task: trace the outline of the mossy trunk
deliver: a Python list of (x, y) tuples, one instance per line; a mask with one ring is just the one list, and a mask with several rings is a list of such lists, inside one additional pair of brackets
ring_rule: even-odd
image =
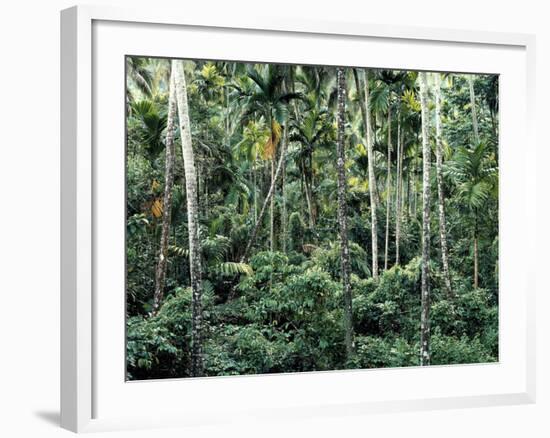
[(173, 72), (170, 75), (169, 95), (165, 147), (165, 177), (162, 218), (162, 227), (158, 260), (155, 273), (155, 285), (152, 314), (155, 315), (159, 309), (163, 299), (167, 265), (168, 250), (172, 205), (172, 191), (174, 180), (174, 172), (175, 150), (174, 141), (176, 108), (175, 76)]
[(422, 256), (421, 279), (421, 349), (420, 354), (421, 358), (420, 362), (422, 366), (430, 365), (430, 292), (429, 275), (430, 243), (430, 160), (431, 153), (429, 138), (429, 114), (427, 98), (427, 81), (425, 72), (419, 72), (419, 78), (420, 82), (422, 130), (423, 185), (422, 192)]
[(392, 148), (391, 133), (392, 135), (391, 126), (391, 105), (388, 109), (387, 122), (387, 162), (386, 193), (386, 213), (385, 236), (384, 270), (388, 270), (389, 237), (391, 205), (391, 158)]
[(350, 280), (350, 258), (348, 240), (346, 195), (347, 189), (345, 170), (345, 101), (346, 97), (345, 70), (338, 67), (337, 74), (337, 160), (338, 219), (340, 235), (341, 251), (341, 277), (343, 289), (344, 305), (344, 322), (346, 351), (347, 359), (350, 360), (353, 353), (352, 294)]
[(443, 146), (441, 122), (441, 112), (440, 73), (434, 73), (435, 110), (436, 146), (436, 175), (438, 195), (439, 228), (440, 234), (440, 246), (445, 288), (449, 298), (453, 298), (453, 293), (449, 265), (448, 247), (446, 226), (445, 199), (443, 185), (443, 177), (442, 173), (443, 161)]
[(203, 330), (202, 295), (201, 250), (199, 236), (199, 213), (196, 169), (192, 145), (191, 130), (187, 97), (187, 88), (182, 60), (172, 60), (172, 66), (175, 76), (176, 97), (178, 110), (185, 178), (187, 205), (190, 275), (192, 294), (192, 320), (191, 371), (193, 376), (203, 376), (203, 359), (202, 340)]

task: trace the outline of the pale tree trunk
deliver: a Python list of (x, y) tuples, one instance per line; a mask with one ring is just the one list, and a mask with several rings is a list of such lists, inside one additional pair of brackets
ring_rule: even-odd
[[(270, 244), (269, 248), (272, 253), (274, 250), (274, 226), (275, 204), (275, 198), (276, 186), (274, 181), (275, 173), (276, 149), (274, 146), (273, 151), (273, 155), (271, 158), (271, 176), (270, 174), (271, 182), (271, 187), (273, 187), (273, 193), (270, 199)], [(271, 132), (271, 141), (274, 142), (273, 123), (273, 117), (270, 112), (270, 118), (269, 120)]]
[(348, 242), (347, 219), (346, 190), (347, 192), (345, 169), (345, 102), (346, 96), (345, 71), (342, 67), (337, 69), (337, 103), (338, 107), (337, 118), (337, 130), (338, 134), (337, 143), (338, 197), (338, 217), (341, 245), (341, 269), (344, 303), (344, 321), (346, 353), (348, 361), (352, 358), (353, 349), (352, 298), (350, 279), (350, 258)]
[(479, 273), (478, 250), (478, 232), (477, 215), (477, 211), (475, 212), (476, 218), (475, 216), (474, 233), (474, 281), (473, 283), (474, 289), (477, 289), (479, 285), (478, 282)]
[(396, 254), (395, 263), (398, 266), (400, 262), (400, 236), (401, 232), (402, 210), (403, 194), (402, 169), (403, 161), (402, 163), (403, 151), (403, 133), (401, 129), (401, 121), (399, 117), (398, 121), (397, 134), (397, 161), (396, 196), (396, 204), (395, 208), (396, 212), (395, 239)]
[(274, 184), (275, 168), (275, 153), (271, 161), (271, 184), (274, 188), (274, 192), (270, 199), (270, 251), (274, 252), (274, 210), (275, 192), (276, 188)]
[(172, 69), (175, 74), (176, 97), (178, 109), (180, 133), (182, 145), (182, 152), (184, 163), (187, 205), (190, 270), (190, 274), (192, 294), (192, 320), (191, 371), (193, 376), (203, 376), (203, 369), (202, 335), (203, 331), (202, 298), (201, 253), (199, 235), (199, 213), (197, 191), (197, 179), (191, 135), (191, 129), (187, 96), (187, 92), (183, 61), (179, 60), (172, 60)]
[(304, 163), (302, 163), (302, 171), (304, 183), (304, 190), (308, 212), (309, 224), (310, 230), (314, 231), (315, 224), (315, 220), (313, 212), (312, 199), (308, 179), (306, 175), (306, 168)]
[(256, 173), (256, 152), (254, 152), (254, 157), (252, 165), (253, 185), (252, 184), (253, 190), (253, 195), (254, 217), (254, 225), (256, 225), (257, 221), (257, 216), (258, 212), (257, 205), (258, 204), (257, 199), (257, 194)]
[(360, 79), (357, 70), (353, 69), (357, 92), (359, 96), (361, 112), (363, 117), (363, 123), (365, 134), (365, 138), (367, 145), (368, 173), (371, 214), (371, 234), (372, 256), (372, 274), (374, 279), (378, 280), (378, 241), (377, 236), (378, 230), (376, 210), (377, 209), (376, 188), (376, 181), (374, 171), (374, 162), (373, 139), (370, 103), (369, 73), (365, 70), (364, 85), (364, 101), (361, 97), (361, 90)]
[[(474, 134), (474, 138), (476, 146), (480, 143), (480, 139), (478, 127), (477, 114), (475, 94), (474, 85), (473, 75), (469, 74), (468, 77), (469, 90), (471, 107), (471, 111), (472, 123)], [(477, 224), (477, 211), (476, 213), (474, 231), (474, 288), (478, 288), (478, 247)]]
[(388, 118), (387, 122), (388, 126), (387, 139), (387, 168), (386, 191), (386, 214), (385, 237), (385, 245), (384, 266), (384, 270), (388, 269), (389, 236), (390, 213), (391, 197), (391, 153), (392, 149), (391, 136), (391, 105), (388, 108)]
[(441, 126), (441, 94), (440, 90), (441, 82), (439, 73), (434, 73), (435, 87), (434, 85), (435, 98), (436, 158), (436, 175), (438, 195), (439, 227), (442, 264), (446, 291), (449, 298), (453, 298), (453, 293), (450, 274), (448, 252), (445, 207), (445, 200), (443, 188), (443, 177), (442, 173), (443, 159), (442, 129)]
[(161, 234), (159, 256), (155, 274), (155, 286), (152, 315), (156, 315), (159, 309), (163, 299), (167, 265), (168, 245), (171, 218), (172, 202), (172, 190), (174, 179), (174, 160), (175, 156), (174, 137), (174, 130), (176, 111), (176, 103), (175, 76), (173, 71), (170, 76), (169, 97), (165, 146), (165, 179), (163, 205), (162, 230)]
[[(287, 239), (287, 218), (286, 195), (285, 179), (286, 173), (286, 160), (283, 159), (282, 163), (281, 178), (281, 196), (282, 200), (281, 217), (281, 229), (282, 227), (281, 236), (281, 248), (284, 254), (286, 253)], [(287, 119), (284, 127), (283, 134), (283, 142), (285, 151), (288, 147), (288, 124), (289, 120)]]
[(244, 262), (247, 258), (250, 250), (255, 241), (257, 233), (258, 233), (260, 226), (267, 211), (268, 206), (274, 194), (276, 184), (281, 173), (282, 173), (283, 163), (285, 159), (286, 154), (287, 142), (283, 142), (279, 157), (278, 163), (273, 177), (271, 183), (268, 193), (265, 199), (257, 221), (250, 236), (249, 240), (243, 254), (241, 258), (241, 262)]
[(429, 126), (429, 115), (427, 97), (427, 81), (425, 72), (419, 72), (420, 83), (422, 127), (422, 147), (423, 169), (423, 183), (422, 198), (423, 202), (422, 211), (422, 263), (421, 286), (421, 349), (420, 353), (422, 366), (430, 364), (430, 295), (429, 272), (430, 230), (430, 159)]

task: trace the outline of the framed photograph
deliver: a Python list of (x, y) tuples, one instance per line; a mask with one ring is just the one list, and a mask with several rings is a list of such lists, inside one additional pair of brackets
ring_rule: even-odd
[(61, 12), (62, 155), (61, 160), (62, 269), (61, 274), (61, 426), (77, 432), (226, 422), (250, 418), (303, 417), (527, 403), (535, 399), (533, 272), (526, 255), (534, 243), (534, 147), (532, 124), (534, 107), (534, 36), (400, 27), (369, 24), (263, 19), (228, 22), (216, 16), (78, 6)]

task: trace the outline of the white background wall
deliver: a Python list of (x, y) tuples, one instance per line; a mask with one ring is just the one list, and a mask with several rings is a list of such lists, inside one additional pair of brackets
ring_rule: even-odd
[[(69, 436), (69, 432), (58, 429), (59, 309), (59, 10), (73, 5), (73, 1), (58, 0), (3, 2), (0, 14), (0, 408), (0, 435), (7, 437), (46, 437)], [(550, 117), (550, 97), (547, 84), (550, 64), (550, 38), (549, 15), (543, 1), (529, 0), (506, 2), (494, 0), (457, 0), (450, 2), (439, 0), (402, 0), (376, 1), (368, 0), (309, 1), (281, 0), (269, 2), (206, 0), (199, 2), (173, 1), (113, 0), (94, 3), (146, 7), (173, 7), (223, 11), (229, 19), (237, 14), (307, 17), (314, 19), (353, 21), (533, 33), (537, 34), (537, 123), (539, 138), (537, 163), (539, 200), (538, 254), (525, 254), (538, 268), (538, 400), (536, 405), (337, 418), (329, 418), (267, 424), (258, 423), (176, 430), (110, 433), (108, 437), (144, 436), (198, 436), (324, 437), (341, 436), (458, 437), (507, 436), (550, 437), (550, 361), (549, 322), (550, 303), (545, 282), (548, 273), (546, 250), (550, 244), (546, 223), (548, 210), (545, 191), (549, 183), (549, 145), (545, 135)], [(517, 153), (522, 153), (522, 144), (517, 144)]]

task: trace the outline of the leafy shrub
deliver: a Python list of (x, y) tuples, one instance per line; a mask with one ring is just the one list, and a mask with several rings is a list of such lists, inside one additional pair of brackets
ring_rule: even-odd
[[(328, 248), (318, 248), (313, 253), (312, 261), (317, 266), (331, 274), (332, 278), (339, 279), (341, 270), (341, 251), (339, 243), (330, 243)], [(349, 242), (351, 272), (361, 278), (370, 277), (370, 269), (367, 262), (367, 255), (364, 249), (354, 242)]]
[(459, 364), (495, 362), (497, 359), (482, 343), (478, 337), (470, 338), (466, 336), (459, 338), (443, 335), (437, 330), (432, 333), (430, 346), (431, 352), (431, 365)]
[(367, 336), (356, 338), (356, 353), (352, 363), (352, 367), (359, 368), (402, 367), (416, 365), (418, 364), (418, 352), (414, 345), (409, 344), (405, 339), (401, 338), (386, 339), (378, 337)]

